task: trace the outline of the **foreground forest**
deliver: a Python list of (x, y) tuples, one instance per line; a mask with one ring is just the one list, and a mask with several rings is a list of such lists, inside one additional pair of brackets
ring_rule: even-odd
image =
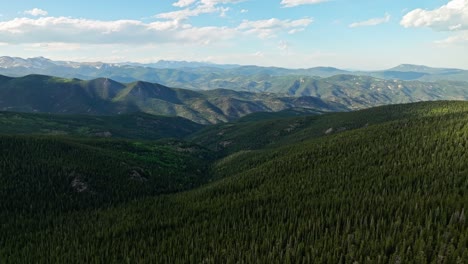
[(467, 219), (468, 191), (468, 102), (431, 102), (380, 107), (350, 113), (298, 116), (281, 113), (276, 117), (271, 114), (255, 114), (231, 123), (197, 128), (183, 140), (177, 139), (150, 141), (145, 138), (121, 139), (102, 139), (85, 136), (24, 135), (29, 127), (16, 124), (17, 130), (0, 137), (1, 152), (0, 161), (0, 262), (11, 263), (468, 263), (468, 223)]

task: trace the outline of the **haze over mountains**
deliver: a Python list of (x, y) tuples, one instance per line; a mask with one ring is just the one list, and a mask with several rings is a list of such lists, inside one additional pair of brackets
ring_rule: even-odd
[(77, 79), (67, 79), (38, 75), (28, 75), (28, 76), (16, 78), (0, 76), (0, 109), (4, 111), (39, 112), (70, 114), (107, 115), (140, 112), (144, 112), (152, 114), (184, 117), (199, 123), (213, 123), (230, 121), (250, 113), (264, 111), (279, 111), (291, 108), (303, 108), (314, 109), (319, 112), (324, 111), (345, 111), (346, 107), (338, 103), (322, 100), (316, 97), (292, 97), (275, 94), (243, 92), (219, 89), (207, 91), (199, 91), (171, 88), (162, 85), (139, 81), (127, 84), (119, 83), (106, 78), (101, 78), (88, 81), (84, 81)]
[[(417, 81), (392, 81), (363, 76), (341, 75), (318, 79), (294, 76), (272, 77), (271, 84), (251, 81), (247, 89), (232, 90), (218, 89), (199, 91), (167, 87), (159, 84), (139, 81), (126, 84), (105, 78), (90, 80), (68, 79), (39, 75), (30, 75), (23, 77), (14, 78), (0, 75), (0, 110), (9, 111), (107, 115), (140, 112), (144, 112), (152, 114), (183, 117), (199, 123), (214, 123), (230, 121), (254, 112), (274, 112), (294, 108), (312, 109), (317, 112), (345, 111), (389, 104), (437, 100), (468, 100), (467, 82), (442, 81), (431, 84)], [(246, 83), (239, 76), (239, 83)], [(231, 85), (224, 85), (226, 89)]]
[(32, 74), (40, 74), (68, 78), (92, 79), (101, 77), (110, 78), (120, 82), (146, 81), (155, 82), (172, 87), (204, 90), (214, 88), (221, 88), (216, 86), (220, 82), (225, 81), (229, 82), (236, 77), (260, 78), (267, 82), (269, 78), (288, 75), (314, 77), (329, 77), (340, 74), (361, 75), (392, 80), (395, 79), (404, 80), (437, 81), (441, 80), (468, 81), (468, 70), (457, 69), (435, 68), (418, 65), (403, 64), (391, 69), (380, 71), (350, 71), (329, 67), (317, 67), (305, 69), (290, 69), (275, 67), (270, 67), (231, 65), (224, 65), (201, 62), (171, 61), (160, 61), (156, 63), (143, 64), (130, 62), (126, 63), (81, 62), (63, 61), (55, 61), (40, 57), (25, 59), (5, 56), (0, 58), (0, 74), (17, 77)]
[[(350, 72), (329, 67), (319, 67), (307, 69), (291, 69), (268, 67), (210, 64), (206, 63), (161, 61), (152, 65), (128, 64), (86, 63), (55, 61), (40, 57), (27, 59), (8, 57), (0, 57), (0, 73), (10, 76), (28, 76), (15, 78), (5, 76), (0, 78), (0, 110), (31, 112), (37, 112), (103, 115), (142, 112), (159, 115), (180, 116), (202, 124), (231, 121), (250, 113), (279, 111), (291, 108), (307, 108), (317, 112), (330, 111), (345, 111), (389, 104), (439, 100), (468, 100), (468, 81), (453, 81), (457, 79), (468, 80), (468, 71), (457, 69), (447, 69), (413, 65), (402, 65), (382, 72)], [(52, 75), (50, 77), (36, 74)]]

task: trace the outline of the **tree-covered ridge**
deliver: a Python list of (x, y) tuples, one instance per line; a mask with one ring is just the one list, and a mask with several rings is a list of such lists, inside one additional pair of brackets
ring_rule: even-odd
[(418, 118), (424, 116), (432, 116), (450, 114), (468, 114), (468, 103), (461, 101), (439, 101), (437, 102), (426, 102), (392, 105), (341, 113), (310, 114), (303, 116), (285, 118), (282, 113), (270, 113), (262, 117), (261, 113), (253, 114), (234, 122), (208, 126), (189, 136), (190, 140), (222, 153), (227, 154), (242, 150), (254, 150), (269, 147), (276, 147), (306, 140), (312, 138), (325, 136), (396, 120)]
[(2, 202), (0, 215), (4, 218), (19, 213), (43, 214), (53, 212), (61, 212), (86, 208), (102, 208), (142, 197), (175, 192), (192, 188), (209, 180), (208, 165), (213, 157), (210, 152), (196, 145), (180, 141), (172, 140), (156, 142), (139, 142), (116, 140), (71, 139), (58, 137), (0, 136), (0, 148), (2, 152), (0, 158), (0, 198)]
[(175, 116), (183, 117), (198, 123), (207, 124), (231, 121), (248, 114), (256, 112), (274, 112), (297, 107), (313, 109), (319, 111), (327, 111), (346, 110), (347, 108), (338, 103), (325, 101), (315, 97), (294, 97), (278, 94), (257, 93), (242, 91), (219, 90), (207, 91), (194, 91), (167, 87), (159, 84), (139, 81), (131, 83), (120, 83), (110, 79), (102, 78), (87, 81), (76, 79), (66, 79), (48, 76), (36, 75), (29, 75), (24, 77), (12, 78), (0, 78), (0, 110), (4, 111), (99, 115), (111, 115), (140, 112), (156, 115)]
[(171, 137), (176, 138), (183, 138), (201, 129), (203, 126), (186, 119), (179, 117), (156, 116), (143, 113), (136, 113), (108, 116), (73, 115), (29, 113), (0, 112), (0, 134), (30, 134), (53, 135), (67, 135), (79, 137), (104, 137), (152, 140)]
[(385, 105), (437, 100), (468, 100), (467, 82), (446, 81), (430, 82), (389, 80), (364, 76), (348, 75), (337, 75), (325, 78), (320, 78), (294, 75), (290, 76), (273, 76), (255, 75), (246, 77), (242, 75), (237, 76), (231, 81), (216, 77), (216, 72), (210, 78), (220, 83), (201, 91), (170, 88), (160, 84), (138, 81), (130, 83), (120, 83), (110, 79), (102, 78), (92, 80), (66, 79), (48, 76), (32, 75), (16, 78), (0, 77), (0, 110), (22, 112), (38, 112), (72, 114), (109, 115), (138, 112), (143, 112), (155, 115), (180, 116), (202, 124), (209, 124), (233, 121), (252, 113), (261, 112), (275, 112), (293, 108), (306, 108), (316, 112), (332, 112), (353, 110)]
[[(215, 163), (209, 175), (217, 181), (187, 192), (140, 199), (101, 209), (86, 209), (50, 215), (35, 219), (28, 218), (27, 210), (4, 214), (1, 232), (8, 235), (0, 237), (0, 258), (10, 262), (120, 263), (125, 262), (154, 263), (466, 263), (468, 259), (468, 224), (466, 218), (468, 199), (468, 167), (466, 149), (468, 145), (468, 126), (467, 103), (442, 102), (434, 103), (403, 105), (379, 108), (373, 113), (364, 111), (354, 113), (356, 122), (362, 122), (373, 116), (376, 121), (368, 125), (345, 131), (307, 138), (300, 142), (284, 142), (276, 147), (235, 153)], [(351, 121), (347, 113), (343, 113), (342, 121)], [(280, 119), (275, 122), (282, 122), (288, 119)]]

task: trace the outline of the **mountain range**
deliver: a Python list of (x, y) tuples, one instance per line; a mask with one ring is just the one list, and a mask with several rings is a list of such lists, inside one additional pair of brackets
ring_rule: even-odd
[(0, 110), (7, 111), (57, 113), (66, 114), (111, 115), (138, 112), (170, 116), (180, 116), (202, 124), (224, 122), (236, 119), (250, 113), (263, 111), (270, 112), (279, 111), (291, 108), (303, 108), (312, 109), (319, 113), (330, 111), (346, 111), (347, 107), (335, 102), (323, 100), (319, 98), (307, 96), (299, 97), (282, 96), (274, 93), (258, 93), (235, 91), (220, 89), (205, 91), (199, 91), (171, 88), (158, 84), (138, 81), (126, 84), (103, 78), (86, 81), (77, 79), (65, 79), (54, 77), (38, 75), (28, 75), (28, 76), (16, 78), (0, 76)]
[[(140, 81), (129, 83), (121, 83), (105, 77), (91, 80), (69, 79), (39, 75), (30, 75), (23, 77), (15, 77), (0, 76), (0, 110), (4, 111), (99, 115), (111, 115), (138, 112), (160, 115), (183, 117), (202, 124), (225, 122), (234, 120), (253, 112), (274, 112), (294, 108), (311, 109), (317, 113), (335, 111), (346, 111), (382, 105), (423, 101), (444, 100), (468, 100), (468, 83), (449, 81), (430, 82), (387, 80), (364, 76), (340, 75), (319, 79), (293, 76), (285, 77), (272, 77), (271, 83), (252, 82), (245, 88), (237, 91), (226, 89), (216, 89), (200, 91), (167, 87), (159, 84)], [(222, 87), (231, 88), (232, 84), (224, 83)], [(240, 84), (245, 82), (239, 77)]]
[[(146, 81), (159, 83), (167, 86), (190, 89), (203, 90), (221, 88), (222, 82), (231, 82), (236, 78), (242, 77), (243, 81), (252, 80), (258, 80), (267, 82), (273, 78), (288, 76), (302, 76), (310, 78), (323, 78), (341, 74), (367, 76), (390, 80), (415, 80), (433, 82), (444, 80), (449, 81), (468, 81), (468, 71), (460, 69), (434, 68), (425, 66), (405, 64), (384, 71), (350, 71), (329, 67), (317, 67), (306, 69), (288, 69), (276, 67), (245, 66), (237, 65), (224, 65), (201, 62), (171, 61), (160, 61), (156, 63), (143, 64), (130, 62), (124, 63), (114, 63), (92, 62), (87, 63), (67, 61), (54, 61), (41, 57), (25, 59), (5, 56), (0, 58), (0, 74), (16, 77), (32, 74), (50, 75), (65, 78), (76, 78), (88, 80), (102, 77), (109, 78), (122, 82)], [(236, 86), (241, 84), (234, 81)]]

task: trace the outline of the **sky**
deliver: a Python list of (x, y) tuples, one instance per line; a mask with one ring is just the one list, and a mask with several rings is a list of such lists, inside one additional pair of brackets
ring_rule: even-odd
[(55, 0), (0, 0), (0, 56), (35, 57), (41, 56), (55, 60), (149, 63), (164, 60), (200, 61), (218, 63), (303, 68), (326, 66), (358, 70), (374, 70), (390, 68), (403, 63), (468, 69), (468, 0), (156, 0), (152, 1), (144, 0), (123, 1), (117, 0), (83, 0), (77, 1)]

